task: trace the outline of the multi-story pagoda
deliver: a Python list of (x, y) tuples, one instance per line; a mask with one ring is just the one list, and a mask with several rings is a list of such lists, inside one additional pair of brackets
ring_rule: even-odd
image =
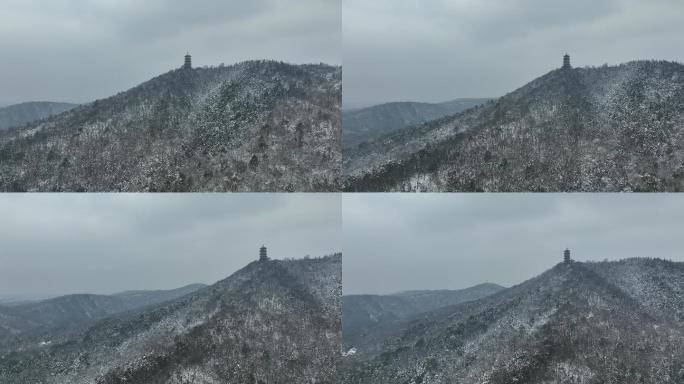
[(185, 59), (183, 68), (186, 69), (192, 69), (191, 58), (191, 56), (188, 52), (185, 56)]
[(563, 253), (563, 258), (565, 263), (571, 263), (572, 261), (571, 257), (571, 253), (569, 249), (566, 248)]
[(566, 53), (563, 58), (563, 64), (562, 69), (571, 69), (572, 67), (570, 61), (570, 56)]

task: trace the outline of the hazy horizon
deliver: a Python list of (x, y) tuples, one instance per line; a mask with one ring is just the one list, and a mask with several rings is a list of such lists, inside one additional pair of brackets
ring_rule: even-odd
[(341, 237), (340, 196), (333, 194), (259, 194), (23, 194), (7, 195), (0, 197), (0, 211), (4, 212), (0, 225), (0, 243), (4, 245), (0, 258), (0, 298), (40, 298), (82, 293), (109, 294), (132, 290), (173, 289), (195, 283), (212, 284), (228, 276), (258, 258), (259, 247), (264, 243), (268, 248), (269, 256), (274, 259), (316, 257), (341, 251)]
[(679, 242), (681, 217), (684, 217), (684, 198), (674, 194), (639, 195), (597, 194), (438, 194), (347, 194), (342, 197), (344, 258), (343, 268), (344, 294), (388, 294), (411, 290), (462, 289), (485, 283), (492, 283), (510, 287), (537, 276), (562, 261), (562, 252), (567, 247), (577, 261), (611, 261), (635, 257), (647, 257), (684, 261)]

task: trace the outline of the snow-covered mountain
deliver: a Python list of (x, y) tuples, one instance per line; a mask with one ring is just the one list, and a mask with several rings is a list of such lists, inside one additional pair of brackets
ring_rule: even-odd
[(358, 353), (345, 359), (343, 383), (486, 383), (493, 384), (516, 383), (536, 384), (547, 383), (684, 383), (684, 264), (656, 259), (629, 259), (615, 262), (587, 263), (563, 263), (528, 281), (478, 300), (440, 308), (395, 324), (391, 330), (387, 330), (381, 348), (368, 354), (363, 353), (364, 344), (356, 346)]
[(156, 384), (215, 383), (334, 383), (337, 377), (340, 353), (341, 254), (326, 257), (301, 260), (253, 262), (222, 281), (173, 300), (107, 317), (85, 328), (70, 340), (59, 343), (48, 339), (9, 353), (0, 353), (0, 382), (9, 384), (18, 383), (102, 383)]
[(325, 65), (292, 65), (271, 61), (251, 61), (230, 66), (173, 70), (120, 94), (80, 106), (60, 115), (26, 126), (0, 132), (0, 190), (26, 191), (327, 191), (339, 189), (341, 172), (340, 126), (341, 68)]
[(39, 120), (47, 118), (51, 116), (57, 115), (68, 110), (75, 108), (78, 104), (51, 102), (28, 102), (17, 104), (4, 107), (0, 107), (0, 131), (6, 129), (13, 127), (17, 127)]
[(617, 66), (594, 68), (571, 68), (554, 70), (504, 97), (464, 112), (400, 130), (345, 151), (346, 189), (354, 191), (665, 191), (684, 190), (684, 64), (660, 61), (636, 61)]
[(449, 115), (455, 114), (484, 103), (490, 99), (471, 99), (463, 98), (440, 103), (404, 102), (391, 102), (360, 109), (342, 110), (342, 146), (352, 148), (363, 142), (372, 140), (397, 130), (413, 125), (422, 123)]

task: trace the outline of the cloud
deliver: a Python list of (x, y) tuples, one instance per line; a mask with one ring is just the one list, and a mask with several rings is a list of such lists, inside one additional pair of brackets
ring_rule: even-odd
[(133, 289), (172, 288), (195, 282), (212, 283), (227, 276), (256, 258), (259, 245), (266, 244), (273, 258), (300, 257), (307, 255), (322, 255), (341, 250), (341, 230), (340, 197), (334, 194), (266, 194), (21, 194), (0, 196), (0, 210), (3, 214), (0, 224), (0, 243), (4, 245), (0, 258), (0, 291), (4, 295), (54, 295), (79, 292), (104, 293)]
[(672, 0), (640, 1), (636, 0), (568, 1), (521, 0), (513, 2), (500, 0), (437, 0), (426, 2), (406, 0), (381, 0), (370, 2), (359, 0), (343, 0), (343, 52), (345, 67), (345, 85), (344, 102), (347, 107), (399, 100), (441, 101), (458, 97), (497, 97), (509, 92), (560, 65), (562, 55), (568, 50), (576, 65), (616, 64), (634, 59), (684, 59), (684, 54), (672, 48), (684, 44), (684, 28), (676, 17), (684, 11), (684, 4)]
[(123, 1), (105, 0), (26, 1), (10, 0), (3, 3), (3, 11), (0, 15), (0, 49), (3, 53), (3, 60), (0, 64), (0, 81), (3, 85), (0, 95), (0, 105), (26, 101), (45, 100), (85, 102), (106, 97), (129, 88), (182, 64), (183, 56), (188, 49), (198, 65), (216, 65), (254, 59), (275, 59), (296, 63), (325, 62), (333, 64), (341, 64), (341, 11), (339, 2), (332, 0), (300, 0), (295, 2), (279, 0), (231, 1), (212, 0), (184, 1), (177, 0)]

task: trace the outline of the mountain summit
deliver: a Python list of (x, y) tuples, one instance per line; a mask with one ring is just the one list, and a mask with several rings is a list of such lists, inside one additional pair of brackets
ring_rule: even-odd
[(364, 143), (345, 153), (346, 189), (355, 191), (678, 191), (684, 188), (684, 65), (662, 61), (636, 61), (617, 66), (594, 68), (573, 68), (569, 66), (552, 71), (499, 99), (461, 113), (397, 131), (368, 143)]
[(211, 68), (182, 68), (168, 72), (125, 92), (75, 108), (57, 116), (25, 126), (0, 132), (0, 190), (13, 191), (327, 191), (339, 189), (341, 168), (340, 131), (341, 68), (324, 65), (292, 65), (271, 61), (250, 61), (234, 65)]

